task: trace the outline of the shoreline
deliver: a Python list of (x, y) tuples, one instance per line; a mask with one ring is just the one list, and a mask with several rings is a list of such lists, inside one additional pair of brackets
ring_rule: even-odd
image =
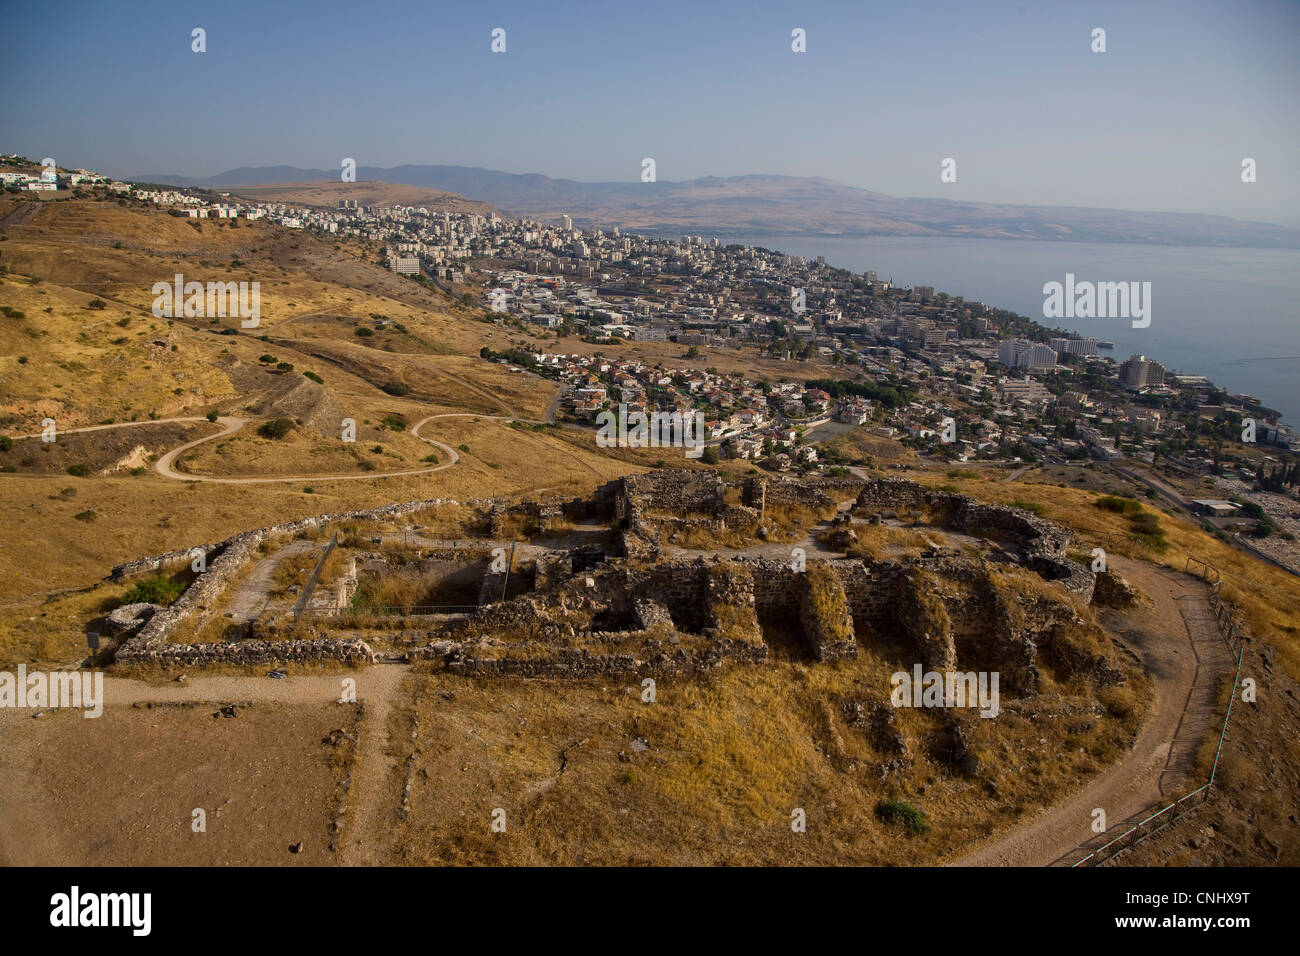
[[(1109, 358), (1118, 365), (1132, 354), (1141, 354), (1163, 364), (1169, 374), (1204, 376), (1211, 387), (1231, 395), (1243, 395), (1258, 398), (1263, 409), (1279, 414), (1279, 423), (1294, 428), (1300, 427), (1300, 407), (1285, 407), (1300, 391), (1293, 386), (1300, 377), (1300, 335), (1294, 345), (1274, 342), (1261, 343), (1256, 353), (1209, 363), (1207, 372), (1181, 354), (1161, 358), (1170, 343), (1158, 341), (1143, 344), (1130, 341), (1132, 332), (1127, 323), (1098, 328), (1081, 327), (1077, 318), (1072, 324), (1058, 326), (1073, 335), (1114, 342), (1114, 348), (1099, 352), (1100, 357)], [(1256, 253), (1291, 254), (1297, 259), (1295, 274), (1300, 274), (1300, 249), (1214, 246), (1177, 246), (1143, 243), (1106, 243), (1060, 240), (1018, 239), (989, 239), (985, 237), (913, 236), (802, 236), (757, 232), (748, 234), (721, 233), (716, 236), (723, 244), (738, 242), (808, 259), (823, 255), (830, 266), (859, 275), (866, 269), (873, 269), (888, 279), (888, 270), (868, 263), (858, 270), (859, 261), (845, 266), (844, 249), (835, 249), (836, 244), (879, 242), (917, 247), (940, 243), (946, 248), (934, 248), (931, 257), (939, 261), (950, 245), (960, 248), (970, 242), (972, 250), (982, 242), (1020, 243), (1041, 251), (1048, 247), (1053, 251), (1088, 249), (1113, 254), (1144, 250), (1158, 254), (1224, 252), (1252, 255)], [(1046, 331), (1053, 330), (1035, 311), (1025, 312), (1022, 305), (1008, 304), (1014, 298), (1003, 295), (983, 297), (963, 291), (955, 282), (952, 287), (940, 286), (937, 280), (909, 275), (909, 281), (896, 280), (895, 287), (905, 288), (915, 284), (932, 284), (936, 291), (983, 303), (991, 308), (1014, 312)], [(1274, 364), (1288, 361), (1296, 363), (1298, 373), (1286, 381), (1268, 382), (1269, 378), (1284, 379), (1285, 373), (1275, 372), (1265, 376), (1262, 383), (1244, 371), (1238, 384), (1223, 385), (1222, 365)], [(1220, 352), (1221, 344), (1180, 333), (1170, 333), (1184, 349), (1214, 354)], [(682, 234), (637, 233), (650, 238), (680, 240)], [(1295, 315), (1300, 316), (1300, 290), (1296, 290)], [(807, 251), (813, 243), (820, 244), (820, 252)], [(1156, 337), (1167, 333), (1163, 324), (1157, 328)], [(1114, 323), (1110, 319), (1093, 320)], [(1233, 323), (1234, 328), (1241, 328), (1240, 323)]]

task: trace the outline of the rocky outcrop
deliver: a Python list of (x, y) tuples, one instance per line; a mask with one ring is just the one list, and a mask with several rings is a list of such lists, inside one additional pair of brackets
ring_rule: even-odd
[(157, 612), (162, 609), (159, 605), (144, 603), (133, 603), (118, 607), (107, 615), (106, 624), (108, 632), (116, 634), (124, 634), (142, 627)]
[(1132, 585), (1116, 572), (1108, 570), (1096, 574), (1096, 583), (1093, 593), (1093, 602), (1099, 605), (1116, 608), (1126, 608), (1145, 603), (1149, 600), (1140, 589)]

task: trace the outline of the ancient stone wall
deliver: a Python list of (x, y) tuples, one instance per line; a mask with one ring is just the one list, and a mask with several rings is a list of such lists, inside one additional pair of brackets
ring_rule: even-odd
[(953, 492), (932, 489), (904, 479), (880, 478), (866, 481), (853, 508), (855, 515), (925, 511), (942, 516), (942, 525), (962, 533), (1012, 542), (1020, 548), (1025, 566), (1049, 580), (1055, 581), (1087, 601), (1091, 600), (1095, 577), (1089, 569), (1067, 557), (1066, 550), (1071, 539), (1068, 529), (1015, 507), (982, 503), (969, 496)]
[(702, 559), (692, 561), (680, 561), (664, 562), (632, 575), (627, 583), (632, 593), (649, 596), (667, 608), (677, 629), (697, 633), (712, 625), (709, 611), (710, 599), (709, 567)]
[(646, 473), (623, 478), (621, 492), (623, 497), (638, 504), (644, 511), (659, 511), (675, 514), (697, 513), (711, 515), (721, 512), (724, 507), (725, 485), (719, 476), (712, 470), (660, 469)]
[(810, 651), (815, 659), (823, 662), (855, 657), (858, 651), (852, 616), (843, 586), (834, 571), (819, 563), (809, 563), (805, 572), (799, 576), (799, 604)]
[(368, 644), (358, 639), (309, 639), (284, 641), (249, 640), (227, 643), (186, 644), (157, 642), (145, 644), (137, 640), (127, 642), (117, 650), (115, 660), (119, 663), (151, 663), (166, 666), (199, 666), (212, 663), (223, 663), (239, 665), (270, 664), (330, 660), (351, 664), (375, 663), (376, 656)]
[(854, 477), (840, 478), (823, 478), (801, 481), (785, 478), (777, 478), (759, 475), (746, 478), (741, 485), (742, 504), (755, 509), (761, 516), (768, 504), (794, 505), (819, 510), (829, 507), (836, 501), (860, 492), (866, 483), (864, 479)]
[(822, 488), (812, 484), (786, 479), (767, 479), (759, 477), (749, 479), (753, 481), (764, 481), (766, 485), (762, 495), (765, 508), (774, 505), (791, 505), (819, 511), (832, 507), (835, 503), (833, 498)]
[(192, 564), (200, 550), (207, 558), (219, 545), (203, 544), (186, 549), (167, 552), (163, 554), (144, 557), (134, 561), (115, 566), (109, 576), (109, 580), (120, 583), (134, 577), (149, 574), (174, 571)]
[[(169, 648), (155, 658), (164, 661), (178, 660), (187, 653), (197, 662), (216, 651), (184, 651), (179, 649), (218, 647), (238, 648), (241, 643), (225, 645), (166, 644), (167, 638), (180, 623), (214, 608), (224, 591), (247, 563), (255, 557), (264, 541), (319, 530), (344, 521), (386, 520), (413, 514), (444, 503), (445, 498), (391, 504), (372, 509), (318, 515), (260, 529), (243, 532), (209, 548), (206, 568), (171, 606), (158, 610), (136, 634), (121, 645), (116, 654), (118, 660), (149, 659), (146, 651), (161, 646)], [(158, 570), (177, 560), (175, 555), (190, 556), (191, 550), (168, 553), (115, 567), (110, 577), (117, 582), (136, 574)], [(308, 642), (293, 653), (304, 653), (314, 648), (321, 658), (334, 658), (337, 652), (322, 647), (337, 641)], [(291, 642), (272, 642), (278, 647)]]

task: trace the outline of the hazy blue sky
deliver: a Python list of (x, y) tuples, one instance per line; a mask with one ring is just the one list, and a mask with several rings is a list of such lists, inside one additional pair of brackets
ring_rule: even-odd
[[(638, 179), (642, 157), (655, 157), (660, 181), (763, 172), (821, 176), (892, 195), (1214, 213), (1300, 225), (1300, 2), (1057, 2), (761, 3), (659, 2), (302, 2), (45, 2), (9, 7), (0, 46), (6, 101), (0, 124), (0, 149), (123, 175), (210, 175), (233, 167), (281, 164), (336, 169), (345, 155), (363, 165), (456, 164), (585, 180)], [(939, 162), (957, 159), (957, 183), (939, 183)], [(1241, 159), (1257, 159), (1258, 183), (1241, 183)], [(507, 30), (507, 53), (489, 52), (493, 27)], [(191, 28), (207, 30), (207, 53), (191, 53)], [(1090, 52), (1092, 28), (1106, 29), (1108, 53)], [(790, 52), (792, 28), (807, 30), (807, 53)]]

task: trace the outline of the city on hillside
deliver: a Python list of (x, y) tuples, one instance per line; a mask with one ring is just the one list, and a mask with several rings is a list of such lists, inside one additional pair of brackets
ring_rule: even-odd
[[(1111, 343), (1055, 330), (1009, 311), (923, 286), (902, 288), (873, 271), (858, 274), (776, 251), (687, 235), (674, 240), (575, 227), (567, 215), (558, 224), (399, 205), (368, 206), (343, 198), (334, 209), (245, 200), (231, 194), (117, 181), (86, 169), (62, 170), (9, 155), (0, 170), (5, 190), (105, 195), (153, 205), (188, 220), (258, 220), (365, 241), (394, 273), (442, 288), (482, 307), (484, 321), (533, 335), (532, 341), (482, 353), (516, 370), (550, 378), (563, 385), (561, 411), (568, 421), (592, 426), (603, 411), (669, 416), (704, 433), (706, 463), (733, 457), (774, 472), (839, 474), (860, 463), (825, 445), (826, 439), (854, 428), (956, 466), (980, 464), (1014, 467), (1092, 461), (1143, 465), (1174, 477), (1212, 479), (1219, 494), (1189, 499), (1151, 475), (1148, 492), (1197, 516), (1217, 533), (1285, 566), (1300, 570), (1297, 437), (1279, 414), (1248, 394), (1228, 394), (1200, 374), (1171, 371), (1151, 356), (1110, 357)], [(789, 363), (789, 374), (774, 382), (716, 368), (710, 357), (747, 349)], [(680, 363), (649, 362), (620, 346), (649, 342), (682, 345)], [(566, 341), (597, 348), (565, 349)]]

